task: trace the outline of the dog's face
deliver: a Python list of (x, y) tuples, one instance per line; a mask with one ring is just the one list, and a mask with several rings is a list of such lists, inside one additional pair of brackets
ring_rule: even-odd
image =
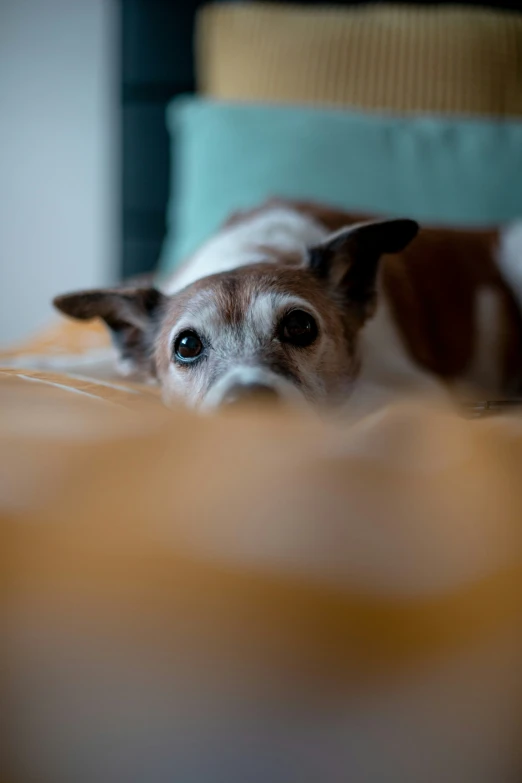
[(375, 309), (377, 271), (381, 254), (401, 251), (417, 233), (418, 225), (407, 219), (357, 225), (331, 236), (325, 243), (308, 251), (306, 257), (281, 256), (276, 263), (259, 263), (201, 279), (170, 297), (151, 289), (119, 289), (78, 293), (59, 297), (54, 303), (63, 312), (78, 318), (102, 317), (111, 330), (123, 364), (133, 372), (154, 375), (160, 382), (165, 402), (172, 405), (181, 400), (191, 406), (210, 409), (252, 398), (328, 404), (346, 400), (358, 368), (357, 339), (360, 329)]
[(355, 321), (344, 309), (308, 269), (265, 263), (202, 279), (164, 303), (162, 322), (155, 344), (155, 366), (167, 403), (182, 397), (188, 403), (210, 408), (248, 398), (318, 402), (334, 398), (349, 386), (355, 363)]

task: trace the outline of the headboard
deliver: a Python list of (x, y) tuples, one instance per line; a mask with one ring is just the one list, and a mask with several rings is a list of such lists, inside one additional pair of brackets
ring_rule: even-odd
[[(121, 22), (122, 178), (122, 255), (120, 267), (123, 278), (151, 271), (156, 265), (165, 232), (165, 214), (168, 195), (170, 165), (168, 139), (165, 122), (165, 109), (169, 100), (176, 95), (194, 91), (193, 42), (194, 21), (197, 9), (204, 4), (203, 0), (120, 0)], [(497, 4), (492, 2), (474, 3), (461, 0), (460, 5), (485, 5), (519, 10), (522, 4), (521, 0), (505, 0)], [(336, 1), (337, 5), (355, 5), (359, 3)], [(314, 4), (329, 5), (333, 2), (319, 2)]]

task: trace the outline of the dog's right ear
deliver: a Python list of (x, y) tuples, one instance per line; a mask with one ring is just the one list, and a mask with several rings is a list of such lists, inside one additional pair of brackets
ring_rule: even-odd
[(154, 339), (158, 329), (163, 307), (166, 297), (154, 288), (114, 288), (114, 289), (82, 291), (58, 296), (53, 301), (54, 306), (61, 312), (71, 317), (81, 320), (90, 320), (97, 317), (102, 319), (109, 328), (114, 343), (120, 355), (120, 369), (126, 374), (135, 374), (155, 375), (153, 352)]
[(331, 288), (343, 297), (346, 303), (357, 310), (364, 321), (375, 309), (377, 277), (380, 259), (383, 255), (397, 253), (403, 250), (415, 237), (419, 230), (418, 222), (408, 219), (388, 219), (390, 220), (370, 221), (348, 226), (334, 233), (321, 244), (310, 249), (308, 261), (310, 269)]

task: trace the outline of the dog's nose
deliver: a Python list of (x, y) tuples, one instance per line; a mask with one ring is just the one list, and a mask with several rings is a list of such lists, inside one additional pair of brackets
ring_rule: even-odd
[(225, 407), (247, 404), (273, 404), (280, 401), (280, 395), (275, 389), (267, 385), (260, 383), (252, 383), (248, 384), (235, 384), (227, 390), (221, 402), (221, 406), (227, 406)]

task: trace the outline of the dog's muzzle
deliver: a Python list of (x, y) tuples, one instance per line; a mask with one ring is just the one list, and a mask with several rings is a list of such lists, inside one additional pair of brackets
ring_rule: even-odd
[(236, 383), (227, 390), (220, 403), (220, 407), (240, 406), (245, 404), (256, 405), (272, 405), (281, 402), (281, 397), (278, 391), (274, 388), (265, 384), (259, 383)]
[(242, 405), (272, 407), (282, 405), (298, 405), (303, 403), (304, 397), (294, 384), (269, 369), (262, 367), (244, 367), (239, 366), (232, 369), (217, 380), (207, 393), (200, 406), (202, 411), (223, 410)]

